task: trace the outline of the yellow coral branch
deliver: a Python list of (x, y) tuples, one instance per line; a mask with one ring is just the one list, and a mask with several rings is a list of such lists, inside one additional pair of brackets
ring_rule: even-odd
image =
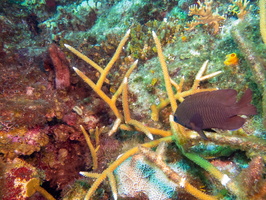
[(161, 99), (159, 105), (151, 105), (151, 119), (155, 121), (158, 121), (159, 119), (159, 114), (160, 110), (164, 108), (168, 105), (169, 105), (170, 102), (169, 99), (164, 99), (166, 100)]
[[(98, 148), (100, 143), (99, 138), (101, 134), (105, 128), (105, 126), (102, 126), (100, 129), (98, 126), (94, 129), (90, 129), (89, 132), (90, 135), (93, 134), (95, 135), (95, 142), (96, 150)], [(96, 151), (97, 153), (97, 150)]]
[(81, 171), (81, 172), (78, 173), (81, 174), (83, 176), (93, 178), (97, 178), (101, 175), (97, 173), (93, 173)]
[(97, 64), (89, 58), (83, 54), (81, 53), (77, 50), (71, 46), (67, 44), (64, 44), (64, 46), (77, 56), (89, 64), (101, 73), (103, 72), (103, 69)]
[[(112, 98), (112, 101), (116, 101), (118, 97), (122, 92), (124, 85), (123, 87), (123, 82), (119, 87), (115, 93)], [(138, 61), (139, 60), (136, 60), (129, 69), (126, 73), (124, 78), (127, 78), (128, 79), (133, 70), (136, 68)]]
[[(171, 131), (167, 131), (163, 130), (150, 127), (145, 126), (148, 130), (151, 133), (155, 135), (159, 135), (163, 137), (166, 137), (172, 135)], [(134, 129), (129, 126), (125, 124), (121, 124), (120, 127), (120, 129), (125, 130), (131, 131), (136, 129), (137, 131), (141, 131), (138, 127), (134, 127), (135, 129)]]
[[(106, 78), (107, 75), (120, 54), (124, 45), (129, 37), (130, 31), (129, 29), (127, 32), (120, 42), (114, 55), (105, 68), (106, 69), (103, 69), (87, 57), (79, 52), (75, 49), (67, 44), (65, 45), (69, 50), (94, 67), (99, 71), (101, 72), (100, 78), (99, 79), (96, 84), (82, 72), (78, 69), (74, 67), (73, 68), (76, 73), (98, 94), (109, 106), (112, 110), (117, 118), (112, 128), (109, 132), (108, 135), (112, 135), (117, 129), (123, 120), (123, 117), (119, 111), (116, 105), (116, 101), (118, 97), (121, 94), (123, 87), (122, 83), (119, 88), (113, 96), (112, 99), (107, 96), (101, 89), (103, 83)], [(137, 64), (137, 60), (128, 71), (125, 76), (128, 77)]]
[(74, 67), (73, 68), (78, 75), (95, 91), (110, 107), (116, 116), (118, 118), (122, 118), (122, 117), (115, 104), (104, 92), (95, 85), (95, 83), (82, 72), (78, 69)]
[(204, 80), (212, 78), (222, 73), (222, 71), (218, 71), (204, 76), (203, 75), (207, 68), (208, 64), (208, 60), (206, 60), (203, 64), (199, 71), (198, 72), (195, 78), (193, 85), (191, 89), (194, 90), (195, 90), (199, 87), (199, 83)]
[(128, 86), (127, 77), (125, 77), (123, 83), (124, 81), (124, 86), (122, 96), (122, 104), (124, 113), (125, 123), (133, 126), (137, 128), (146, 134), (146, 136), (153, 140), (153, 136), (152, 135), (146, 127), (140, 122), (136, 120), (132, 119), (131, 120), (130, 113), (128, 102)]
[(115, 53), (112, 58), (107, 65), (101, 74), (101, 75), (96, 85), (97, 85), (98, 88), (101, 88), (104, 81), (107, 75), (115, 62), (118, 58), (122, 50), (122, 49), (126, 42), (129, 37), (130, 33), (130, 30), (127, 31), (127, 32), (120, 42), (117, 48)]
[(262, 38), (263, 41), (266, 45), (266, 1), (264, 0), (259, 0), (260, 16), (260, 31)]
[(117, 200), (118, 193), (117, 190), (116, 182), (114, 174), (112, 172), (107, 175), (108, 177), (111, 188), (113, 194), (113, 198), (116, 200)]
[(131, 125), (137, 128), (142, 132), (146, 134), (146, 135), (149, 139), (153, 140), (153, 136), (147, 128), (146, 126), (145, 126), (140, 122), (136, 120), (130, 119), (127, 124)]
[(123, 110), (124, 114), (125, 123), (127, 123), (131, 120), (129, 107), (128, 102), (128, 86), (127, 77), (125, 77), (123, 83), (124, 83), (123, 86), (122, 101)]
[(93, 162), (93, 168), (95, 171), (98, 167), (98, 162), (97, 155), (95, 149), (92, 144), (90, 138), (88, 134), (82, 125), (80, 125), (80, 127), (83, 133), (89, 148), (92, 156)]
[(177, 104), (175, 99), (170, 80), (169, 72), (168, 71), (164, 57), (162, 50), (161, 44), (157, 36), (154, 31), (152, 33), (154, 41), (155, 41), (156, 46), (159, 59), (162, 69), (164, 77), (167, 93), (170, 100), (171, 107), (172, 109), (173, 114), (177, 108)]

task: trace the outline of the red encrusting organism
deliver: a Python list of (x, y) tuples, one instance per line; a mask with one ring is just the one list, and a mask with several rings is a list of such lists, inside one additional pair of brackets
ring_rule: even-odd
[(56, 44), (51, 44), (48, 50), (54, 67), (56, 79), (55, 77), (55, 83), (56, 89), (67, 89), (70, 85), (70, 78), (69, 63), (65, 56), (65, 55)]

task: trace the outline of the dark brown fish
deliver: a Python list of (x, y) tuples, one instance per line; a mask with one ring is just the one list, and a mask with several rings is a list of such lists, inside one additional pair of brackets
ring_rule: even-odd
[(238, 102), (236, 101), (237, 95), (237, 91), (232, 89), (223, 89), (225, 90), (220, 90), (208, 92), (203, 92), (197, 93), (187, 97), (184, 101), (180, 104), (175, 113), (175, 121), (180, 124), (190, 129), (194, 130), (198, 132), (202, 138), (207, 139), (206, 135), (204, 134), (203, 130), (209, 130), (213, 128), (216, 128), (224, 130), (234, 130), (240, 128), (244, 124), (246, 120), (238, 115), (255, 115), (257, 112), (255, 106), (251, 105), (250, 103), (252, 99), (252, 91), (248, 88), (242, 97)]

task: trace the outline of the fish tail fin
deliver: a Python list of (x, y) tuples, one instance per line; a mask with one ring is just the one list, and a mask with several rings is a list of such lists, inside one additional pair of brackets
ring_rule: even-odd
[(243, 96), (241, 98), (237, 103), (238, 115), (253, 115), (257, 114), (256, 107), (254, 105), (250, 104), (250, 103), (252, 99), (252, 91), (248, 88), (245, 92)]

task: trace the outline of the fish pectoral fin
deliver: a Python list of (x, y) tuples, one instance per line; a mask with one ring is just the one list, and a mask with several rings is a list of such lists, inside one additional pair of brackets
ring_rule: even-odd
[(190, 121), (190, 123), (189, 123), (192, 129), (198, 132), (198, 133), (204, 140), (208, 140), (208, 139), (204, 133), (202, 129), (203, 125), (203, 121), (201, 117), (201, 115), (199, 115), (198, 113), (194, 115), (193, 116)]
[[(195, 126), (196, 128), (201, 130), (203, 126), (203, 122), (202, 117), (199, 113), (197, 113), (193, 115), (190, 120), (190, 124), (194, 124), (194, 128)], [(196, 130), (195, 128), (194, 130)]]
[(193, 130), (197, 131), (197, 132), (201, 137), (202, 138), (205, 140), (208, 140), (207, 136), (205, 135), (202, 129), (198, 127), (192, 122), (190, 122), (190, 125)]

